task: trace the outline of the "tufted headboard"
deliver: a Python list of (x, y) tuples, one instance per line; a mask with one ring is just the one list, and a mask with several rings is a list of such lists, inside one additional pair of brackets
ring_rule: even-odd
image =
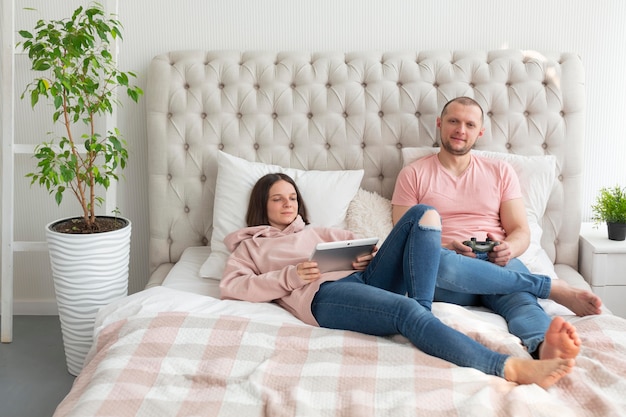
[(402, 147), (438, 146), (436, 119), (447, 100), (461, 95), (472, 96), (484, 107), (486, 132), (476, 145), (478, 149), (526, 155), (554, 154), (558, 161), (558, 179), (543, 219), (542, 245), (555, 263), (577, 269), (585, 101), (583, 67), (578, 55), (570, 53), (550, 53), (518, 50), (464, 51), (435, 50), (418, 52), (342, 52), (178, 51), (156, 56), (150, 64), (146, 95), (149, 145), (150, 259), (151, 280), (159, 282), (187, 247), (206, 245), (210, 242), (216, 174), (216, 156), (218, 149), (249, 160), (302, 169), (334, 170), (343, 169), (365, 169), (362, 187), (390, 198), (402, 161)]

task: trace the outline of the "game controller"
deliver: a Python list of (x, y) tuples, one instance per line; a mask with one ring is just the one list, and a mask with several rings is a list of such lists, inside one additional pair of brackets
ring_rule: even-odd
[(471, 248), (474, 253), (481, 253), (488, 252), (492, 251), (494, 247), (501, 243), (497, 241), (494, 241), (489, 238), (485, 241), (477, 241), (475, 237), (472, 237), (471, 240), (465, 241), (464, 240), (463, 244)]

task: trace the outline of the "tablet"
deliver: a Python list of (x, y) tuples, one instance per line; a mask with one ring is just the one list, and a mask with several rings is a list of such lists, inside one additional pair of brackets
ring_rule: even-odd
[(377, 236), (372, 238), (368, 238), (340, 241), (319, 243), (309, 259), (317, 262), (321, 273), (332, 271), (347, 270), (353, 270), (352, 264), (358, 256), (371, 253), (378, 240)]

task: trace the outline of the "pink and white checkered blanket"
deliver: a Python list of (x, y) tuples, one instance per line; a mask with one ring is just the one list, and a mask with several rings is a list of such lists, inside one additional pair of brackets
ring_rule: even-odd
[[(395, 416), (621, 416), (626, 415), (626, 320), (608, 315), (574, 319), (584, 345), (573, 373), (548, 390), (533, 385), (519, 386), (469, 368), (461, 368), (425, 354), (398, 338), (380, 338), (350, 332), (323, 329), (290, 322), (282, 323), (219, 312), (199, 312), (192, 311), (139, 312), (101, 326), (89, 360), (68, 395), (56, 410), (55, 416), (246, 416)], [(467, 332), (474, 336), (480, 333), (482, 344), (519, 355), (519, 347), (510, 346), (494, 332)], [(442, 314), (444, 321), (453, 321), (449, 315)]]

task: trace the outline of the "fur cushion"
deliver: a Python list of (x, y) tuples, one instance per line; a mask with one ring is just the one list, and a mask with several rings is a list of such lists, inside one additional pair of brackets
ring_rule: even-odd
[(378, 247), (380, 247), (393, 227), (392, 222), (392, 214), (391, 201), (374, 192), (370, 192), (360, 188), (348, 208), (346, 218), (346, 225), (348, 229), (360, 237), (379, 237)]

